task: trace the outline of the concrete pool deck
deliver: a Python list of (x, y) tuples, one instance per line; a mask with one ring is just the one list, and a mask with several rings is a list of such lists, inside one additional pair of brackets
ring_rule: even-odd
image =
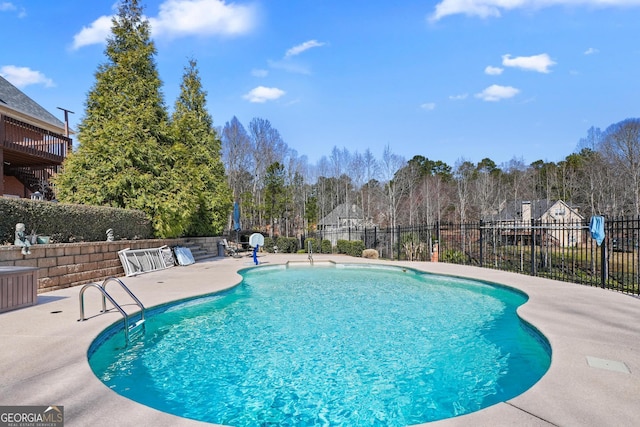
[[(405, 266), (424, 271), (480, 279), (517, 288), (529, 294), (529, 301), (518, 309), (519, 314), (543, 333), (550, 342), (553, 351), (551, 367), (539, 382), (520, 396), (472, 414), (426, 424), (430, 426), (637, 426), (640, 418), (640, 299), (603, 289), (492, 270), (441, 263), (376, 261), (333, 255), (314, 255), (315, 261), (332, 260), (338, 263), (370, 262)], [(37, 305), (0, 314), (0, 406), (27, 405), (64, 405), (65, 426), (147, 426), (162, 427), (211, 425), (166, 414), (134, 402), (113, 392), (94, 376), (87, 361), (87, 351), (94, 338), (108, 326), (123, 317), (115, 309), (100, 315), (101, 299), (97, 289), (88, 288), (84, 294), (86, 322), (79, 322), (79, 287), (39, 294)], [(240, 281), (237, 270), (251, 266), (251, 259), (227, 257), (121, 279), (148, 308), (170, 301), (213, 292), (233, 286)], [(307, 255), (267, 254), (259, 258), (263, 264), (282, 264), (288, 261), (307, 261)], [(127, 295), (113, 283), (107, 288), (130, 314), (138, 309)]]

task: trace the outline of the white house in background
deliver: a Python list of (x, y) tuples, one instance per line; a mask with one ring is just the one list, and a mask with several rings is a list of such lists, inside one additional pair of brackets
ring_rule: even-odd
[(334, 208), (330, 213), (318, 222), (318, 231), (333, 231), (351, 228), (359, 229), (371, 225), (370, 221), (367, 221), (361, 208), (355, 204), (350, 204), (350, 205), (343, 203)]
[(500, 223), (501, 235), (512, 241), (529, 241), (532, 234), (532, 219), (536, 222), (534, 232), (537, 244), (548, 242), (565, 247), (570, 247), (582, 244), (584, 240), (584, 217), (579, 213), (577, 208), (561, 200), (552, 201), (546, 200), (534, 200), (532, 201), (520, 201), (504, 202), (498, 214), (486, 220)]
[(355, 204), (349, 204), (343, 203), (334, 208), (331, 212), (319, 221), (317, 226), (317, 230), (322, 233), (326, 233), (325, 238), (331, 241), (332, 245), (336, 244), (338, 240), (353, 240), (361, 237), (365, 228), (374, 226), (370, 219), (365, 218), (363, 210)]

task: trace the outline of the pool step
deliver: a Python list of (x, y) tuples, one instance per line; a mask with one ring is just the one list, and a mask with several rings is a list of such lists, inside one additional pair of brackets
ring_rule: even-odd
[(129, 326), (129, 340), (139, 335), (143, 335), (145, 331), (145, 319), (141, 319)]

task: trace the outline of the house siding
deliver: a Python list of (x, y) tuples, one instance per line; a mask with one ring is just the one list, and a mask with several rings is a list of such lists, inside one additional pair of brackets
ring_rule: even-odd
[(15, 177), (9, 176), (3, 176), (3, 195), (22, 197), (26, 197), (25, 192), (25, 188), (23, 184), (18, 181)]
[(581, 225), (584, 218), (578, 211), (560, 199), (550, 204), (547, 200), (535, 200), (509, 204), (504, 203), (506, 207), (498, 214), (498, 219), (492, 220), (502, 224), (501, 229), (513, 229), (512, 234), (515, 239), (526, 239), (531, 233), (532, 219), (544, 224), (538, 234), (543, 243), (545, 239), (549, 239), (555, 244), (565, 247), (572, 247), (582, 244), (584, 240)]

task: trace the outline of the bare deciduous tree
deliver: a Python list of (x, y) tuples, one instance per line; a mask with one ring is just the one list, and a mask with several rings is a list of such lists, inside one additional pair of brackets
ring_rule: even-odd
[(408, 187), (405, 176), (397, 176), (397, 172), (404, 168), (406, 161), (403, 157), (393, 153), (388, 144), (384, 150), (381, 165), (381, 170), (384, 182), (386, 184), (387, 204), (387, 225), (394, 228), (398, 225), (397, 220), (398, 209), (400, 205), (402, 192)]
[(251, 177), (253, 149), (250, 138), (245, 129), (238, 119), (234, 116), (231, 121), (226, 123), (221, 132), (222, 148), (222, 158), (227, 173), (229, 185), (233, 192), (233, 195), (236, 200), (245, 192), (252, 183)]
[(633, 214), (640, 215), (640, 119), (628, 119), (612, 125), (605, 130), (601, 146), (604, 155), (613, 165), (619, 168), (620, 173), (619, 177), (621, 181), (626, 182), (629, 193), (629, 200)]

